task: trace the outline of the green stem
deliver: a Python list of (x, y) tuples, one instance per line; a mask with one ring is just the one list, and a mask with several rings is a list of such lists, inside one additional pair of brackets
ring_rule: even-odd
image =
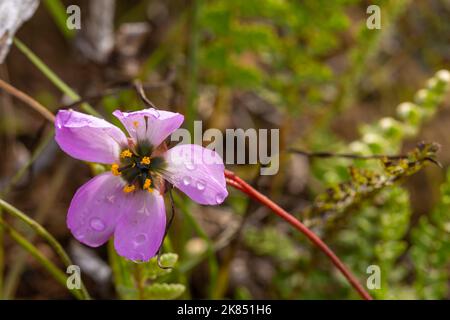
[[(14, 241), (18, 243), (21, 247), (32, 255), (61, 285), (67, 288), (67, 276), (53, 263), (49, 260), (30, 242), (18, 232), (10, 226), (6, 224), (4, 220), (0, 218), (0, 227), (9, 234)], [(78, 299), (85, 299), (86, 297), (83, 293), (77, 290), (68, 290)]]
[(28, 160), (11, 179), (9, 183), (5, 187), (0, 194), (3, 198), (7, 193), (8, 194), (12, 187), (21, 180), (29, 168), (34, 162), (41, 154), (52, 140), (54, 136), (54, 132), (52, 129), (44, 138), (33, 152), (31, 156)]
[(209, 270), (210, 276), (210, 294), (214, 293), (214, 285), (215, 287), (218, 271), (218, 264), (217, 260), (215, 256), (215, 251), (213, 243), (207, 234), (197, 222), (195, 218), (192, 215), (189, 209), (179, 196), (174, 193), (174, 201), (178, 209), (182, 211), (187, 220), (191, 225), (196, 233), (200, 238), (204, 240), (207, 245), (206, 255), (208, 259)]
[(51, 16), (61, 32), (64, 36), (64, 37), (69, 39), (75, 36), (74, 30), (68, 28), (66, 23), (67, 21), (66, 7), (62, 4), (60, 0), (45, 0), (43, 3)]
[(142, 275), (143, 273), (143, 265), (138, 263), (133, 266), (134, 270), (133, 274), (135, 282), (135, 288), (137, 289), (138, 293), (138, 299), (141, 300), (145, 300), (145, 295), (144, 291), (145, 287), (145, 283)]
[[(68, 255), (65, 251), (61, 245), (48, 231), (38, 223), (16, 208), (0, 198), (0, 206), (8, 213), (22, 221), (35, 231), (39, 235), (47, 241), (61, 259), (65, 266), (67, 267), (73, 264)], [(83, 283), (81, 290), (85, 298), (89, 299), (90, 297)]]
[[(60, 190), (66, 181), (68, 173), (71, 171), (72, 166), (65, 162), (64, 161), (56, 171), (48, 185), (48, 197), (46, 197), (46, 201), (41, 201), (38, 206), (34, 218), (38, 223), (42, 224), (47, 217), (59, 195), (58, 190)], [(26, 251), (15, 255), (13, 260), (8, 266), (8, 274), (4, 281), (4, 287), (3, 291), (5, 299), (13, 299), (18, 286), (20, 278), (25, 269), (27, 256)], [(28, 228), (26, 229), (20, 229), (16, 228), (28, 241), (33, 243), (36, 236), (32, 230)], [(14, 224), (12, 224), (13, 228)], [(12, 248), (13, 252), (14, 248)]]
[(121, 299), (129, 299), (129, 297), (125, 295), (121, 289), (126, 288), (134, 287), (133, 277), (128, 271), (127, 261), (116, 253), (114, 246), (114, 242), (113, 239), (110, 239), (107, 246), (109, 263), (112, 269), (113, 273), (114, 287), (115, 285), (116, 292)]
[[(35, 160), (42, 152), (48, 144), (52, 140), (53, 136), (53, 131), (47, 135), (44, 139), (33, 152), (30, 158), (19, 170), (12, 178), (8, 184), (4, 188), (0, 193), (0, 196), (3, 197), (8, 194), (11, 189), (17, 182), (21, 180), (24, 175)], [(4, 286), (4, 267), (5, 263), (4, 258), (4, 245), (2, 228), (0, 226), (0, 298), (3, 298)], [(3, 216), (1, 207), (0, 209), (0, 218)]]
[[(14, 37), (14, 43), (19, 50), (49, 79), (53, 84), (70, 98), (74, 101), (82, 99), (81, 97), (72, 89), (58, 76), (54, 72), (36, 55), (22, 42), (18, 39)], [(91, 106), (88, 104), (84, 103), (80, 106), (84, 111), (92, 115), (100, 116), (98, 112)]]

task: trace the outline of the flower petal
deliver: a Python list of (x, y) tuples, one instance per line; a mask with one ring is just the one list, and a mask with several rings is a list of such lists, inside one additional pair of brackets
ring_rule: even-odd
[(178, 113), (152, 109), (146, 109), (128, 113), (117, 110), (112, 113), (120, 120), (127, 130), (132, 138), (137, 142), (143, 141), (147, 141), (155, 147), (159, 146), (167, 137), (180, 127), (184, 120), (184, 116)]
[(168, 164), (164, 176), (171, 183), (185, 193), (192, 199), (201, 204), (216, 205), (222, 203), (228, 194), (224, 174), (224, 166), (222, 158), (215, 151), (206, 149), (198, 145), (190, 144), (178, 145), (166, 152), (165, 157)]
[(131, 260), (147, 261), (154, 256), (155, 256), (162, 242), (164, 236), (166, 225), (166, 217), (164, 200), (161, 194), (155, 189), (152, 193), (140, 190), (131, 194), (132, 198), (129, 206), (117, 225), (114, 235), (114, 242), (115, 248), (118, 254)]
[(117, 222), (127, 206), (127, 198), (122, 189), (125, 183), (122, 179), (107, 172), (93, 178), (78, 189), (72, 200), (68, 211), (67, 224), (72, 233), (77, 240), (92, 247), (96, 247), (105, 243), (113, 233), (116, 226)]
[(127, 140), (125, 134), (117, 127), (106, 121), (106, 120), (71, 110), (60, 110), (56, 116), (55, 125), (55, 138), (61, 149), (71, 156), (78, 159), (86, 161), (110, 164), (116, 162), (119, 157), (121, 146), (127, 146)]

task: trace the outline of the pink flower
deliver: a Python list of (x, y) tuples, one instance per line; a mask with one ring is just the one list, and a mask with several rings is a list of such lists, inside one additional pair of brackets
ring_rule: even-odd
[(67, 225), (77, 240), (91, 247), (97, 247), (103, 244), (113, 235), (115, 248), (118, 254), (132, 260), (146, 261), (156, 255), (164, 236), (166, 224), (165, 206), (163, 197), (165, 181), (169, 182), (200, 204), (216, 205), (222, 203), (227, 195), (223, 161), (217, 153), (197, 145), (188, 144), (178, 145), (168, 150), (164, 141), (172, 133), (179, 128), (185, 118), (181, 114), (153, 109), (146, 109), (139, 111), (127, 113), (117, 110), (113, 113), (121, 122), (128, 132), (129, 138), (117, 127), (102, 119), (71, 110), (62, 110), (57, 113), (55, 124), (57, 144), (69, 155), (80, 160), (111, 165), (111, 171), (98, 175), (79, 188), (72, 199), (68, 212)]

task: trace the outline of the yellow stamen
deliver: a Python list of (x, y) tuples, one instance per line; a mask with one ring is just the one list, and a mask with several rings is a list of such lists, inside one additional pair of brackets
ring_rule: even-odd
[(128, 158), (132, 157), (133, 154), (132, 153), (129, 149), (125, 149), (127, 150), (122, 151), (120, 155), (121, 158)]
[(140, 163), (142, 164), (149, 165), (151, 161), (150, 157), (144, 156), (146, 157), (143, 157)]
[(133, 192), (135, 190), (135, 186), (133, 185), (126, 185), (123, 189), (124, 192), (127, 193)]
[(138, 128), (139, 124), (139, 122), (137, 121), (133, 121), (133, 126), (136, 128)]
[(143, 188), (145, 190), (150, 189), (151, 183), (152, 182), (151, 179), (149, 179), (147, 178), (144, 183)]
[(111, 169), (112, 174), (116, 176), (119, 176), (120, 174), (119, 169), (119, 165), (117, 164), (112, 164)]

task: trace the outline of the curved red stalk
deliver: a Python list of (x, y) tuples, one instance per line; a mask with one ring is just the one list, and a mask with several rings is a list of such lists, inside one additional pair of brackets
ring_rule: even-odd
[(367, 291), (362, 286), (351, 272), (337, 256), (319, 237), (293, 216), (279, 206), (271, 200), (259, 192), (229, 170), (225, 170), (225, 176), (228, 184), (248, 195), (248, 196), (264, 205), (270, 209), (276, 214), (282, 218), (302, 233), (315, 245), (324, 253), (327, 255), (332, 262), (344, 276), (364, 300), (371, 300), (373, 299)]

